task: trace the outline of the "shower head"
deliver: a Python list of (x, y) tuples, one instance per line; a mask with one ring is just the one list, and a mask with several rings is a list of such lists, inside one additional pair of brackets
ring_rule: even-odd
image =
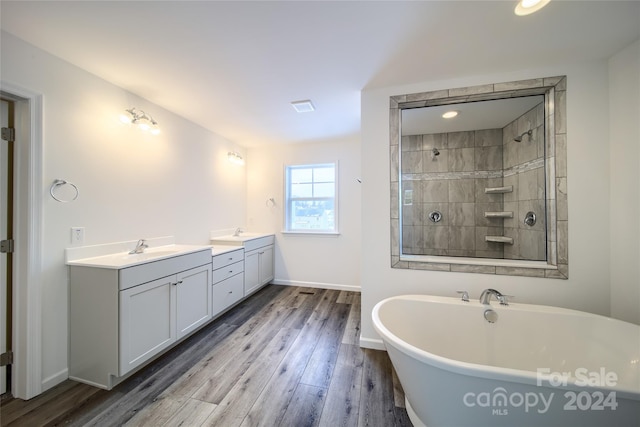
[(437, 156), (441, 154), (440, 153), (438, 149), (437, 148), (433, 148), (432, 151), (433, 156)]
[(530, 138), (532, 134), (532, 129), (529, 130), (519, 135), (514, 138), (514, 141), (519, 142), (521, 142), (523, 137), (526, 133)]

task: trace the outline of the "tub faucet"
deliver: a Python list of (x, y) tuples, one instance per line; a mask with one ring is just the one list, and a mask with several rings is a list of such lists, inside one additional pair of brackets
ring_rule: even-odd
[(144, 252), (145, 248), (148, 248), (148, 243), (147, 245), (145, 239), (139, 239), (137, 243), (135, 248), (128, 253), (131, 254), (139, 254)]
[(461, 300), (465, 302), (469, 302), (469, 296), (468, 291), (457, 291), (457, 293), (461, 295)]
[(486, 305), (490, 305), (490, 301), (492, 294), (499, 301), (501, 305), (507, 305), (507, 301), (504, 295), (498, 291), (494, 289), (489, 288), (484, 290), (483, 290), (480, 296), (480, 303)]
[(240, 236), (241, 233), (245, 231), (241, 228), (239, 227), (234, 231), (233, 236)]

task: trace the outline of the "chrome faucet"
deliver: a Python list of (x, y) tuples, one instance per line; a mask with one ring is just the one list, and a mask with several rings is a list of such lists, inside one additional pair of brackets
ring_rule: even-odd
[(234, 232), (233, 236), (240, 236), (241, 233), (245, 231), (242, 228), (238, 227)]
[(464, 302), (470, 302), (469, 295), (468, 291), (457, 291), (457, 293), (461, 295), (461, 300)]
[(145, 239), (139, 239), (137, 243), (135, 248), (128, 253), (131, 254), (139, 254), (144, 252), (145, 248), (148, 248), (148, 243), (147, 245)]
[(481, 304), (490, 305), (490, 301), (492, 294), (499, 301), (501, 305), (509, 305), (506, 298), (507, 296), (494, 289), (489, 288), (484, 290), (483, 290), (481, 294), (479, 299)]

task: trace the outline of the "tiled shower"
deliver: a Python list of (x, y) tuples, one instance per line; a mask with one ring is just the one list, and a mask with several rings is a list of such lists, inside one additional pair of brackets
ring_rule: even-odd
[[(444, 133), (403, 136), (401, 140), (401, 161), (402, 183), (401, 196), (402, 220), (402, 248), (404, 254), (452, 256), (525, 260), (546, 260), (546, 255), (544, 142), (544, 103), (542, 102), (502, 128)], [(523, 136), (520, 142), (514, 141), (517, 136)]]

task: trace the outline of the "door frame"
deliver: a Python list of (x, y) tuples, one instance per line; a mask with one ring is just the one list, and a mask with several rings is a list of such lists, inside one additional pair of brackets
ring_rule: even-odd
[(13, 260), (13, 346), (14, 359), (12, 367), (12, 377), (11, 392), (13, 396), (22, 399), (30, 399), (42, 392), (42, 312), (41, 308), (42, 282), (43, 202), (44, 198), (43, 181), (43, 95), (0, 79), (0, 91), (4, 97), (15, 101), (16, 123), (16, 135), (14, 169), (14, 232), (15, 248)]

